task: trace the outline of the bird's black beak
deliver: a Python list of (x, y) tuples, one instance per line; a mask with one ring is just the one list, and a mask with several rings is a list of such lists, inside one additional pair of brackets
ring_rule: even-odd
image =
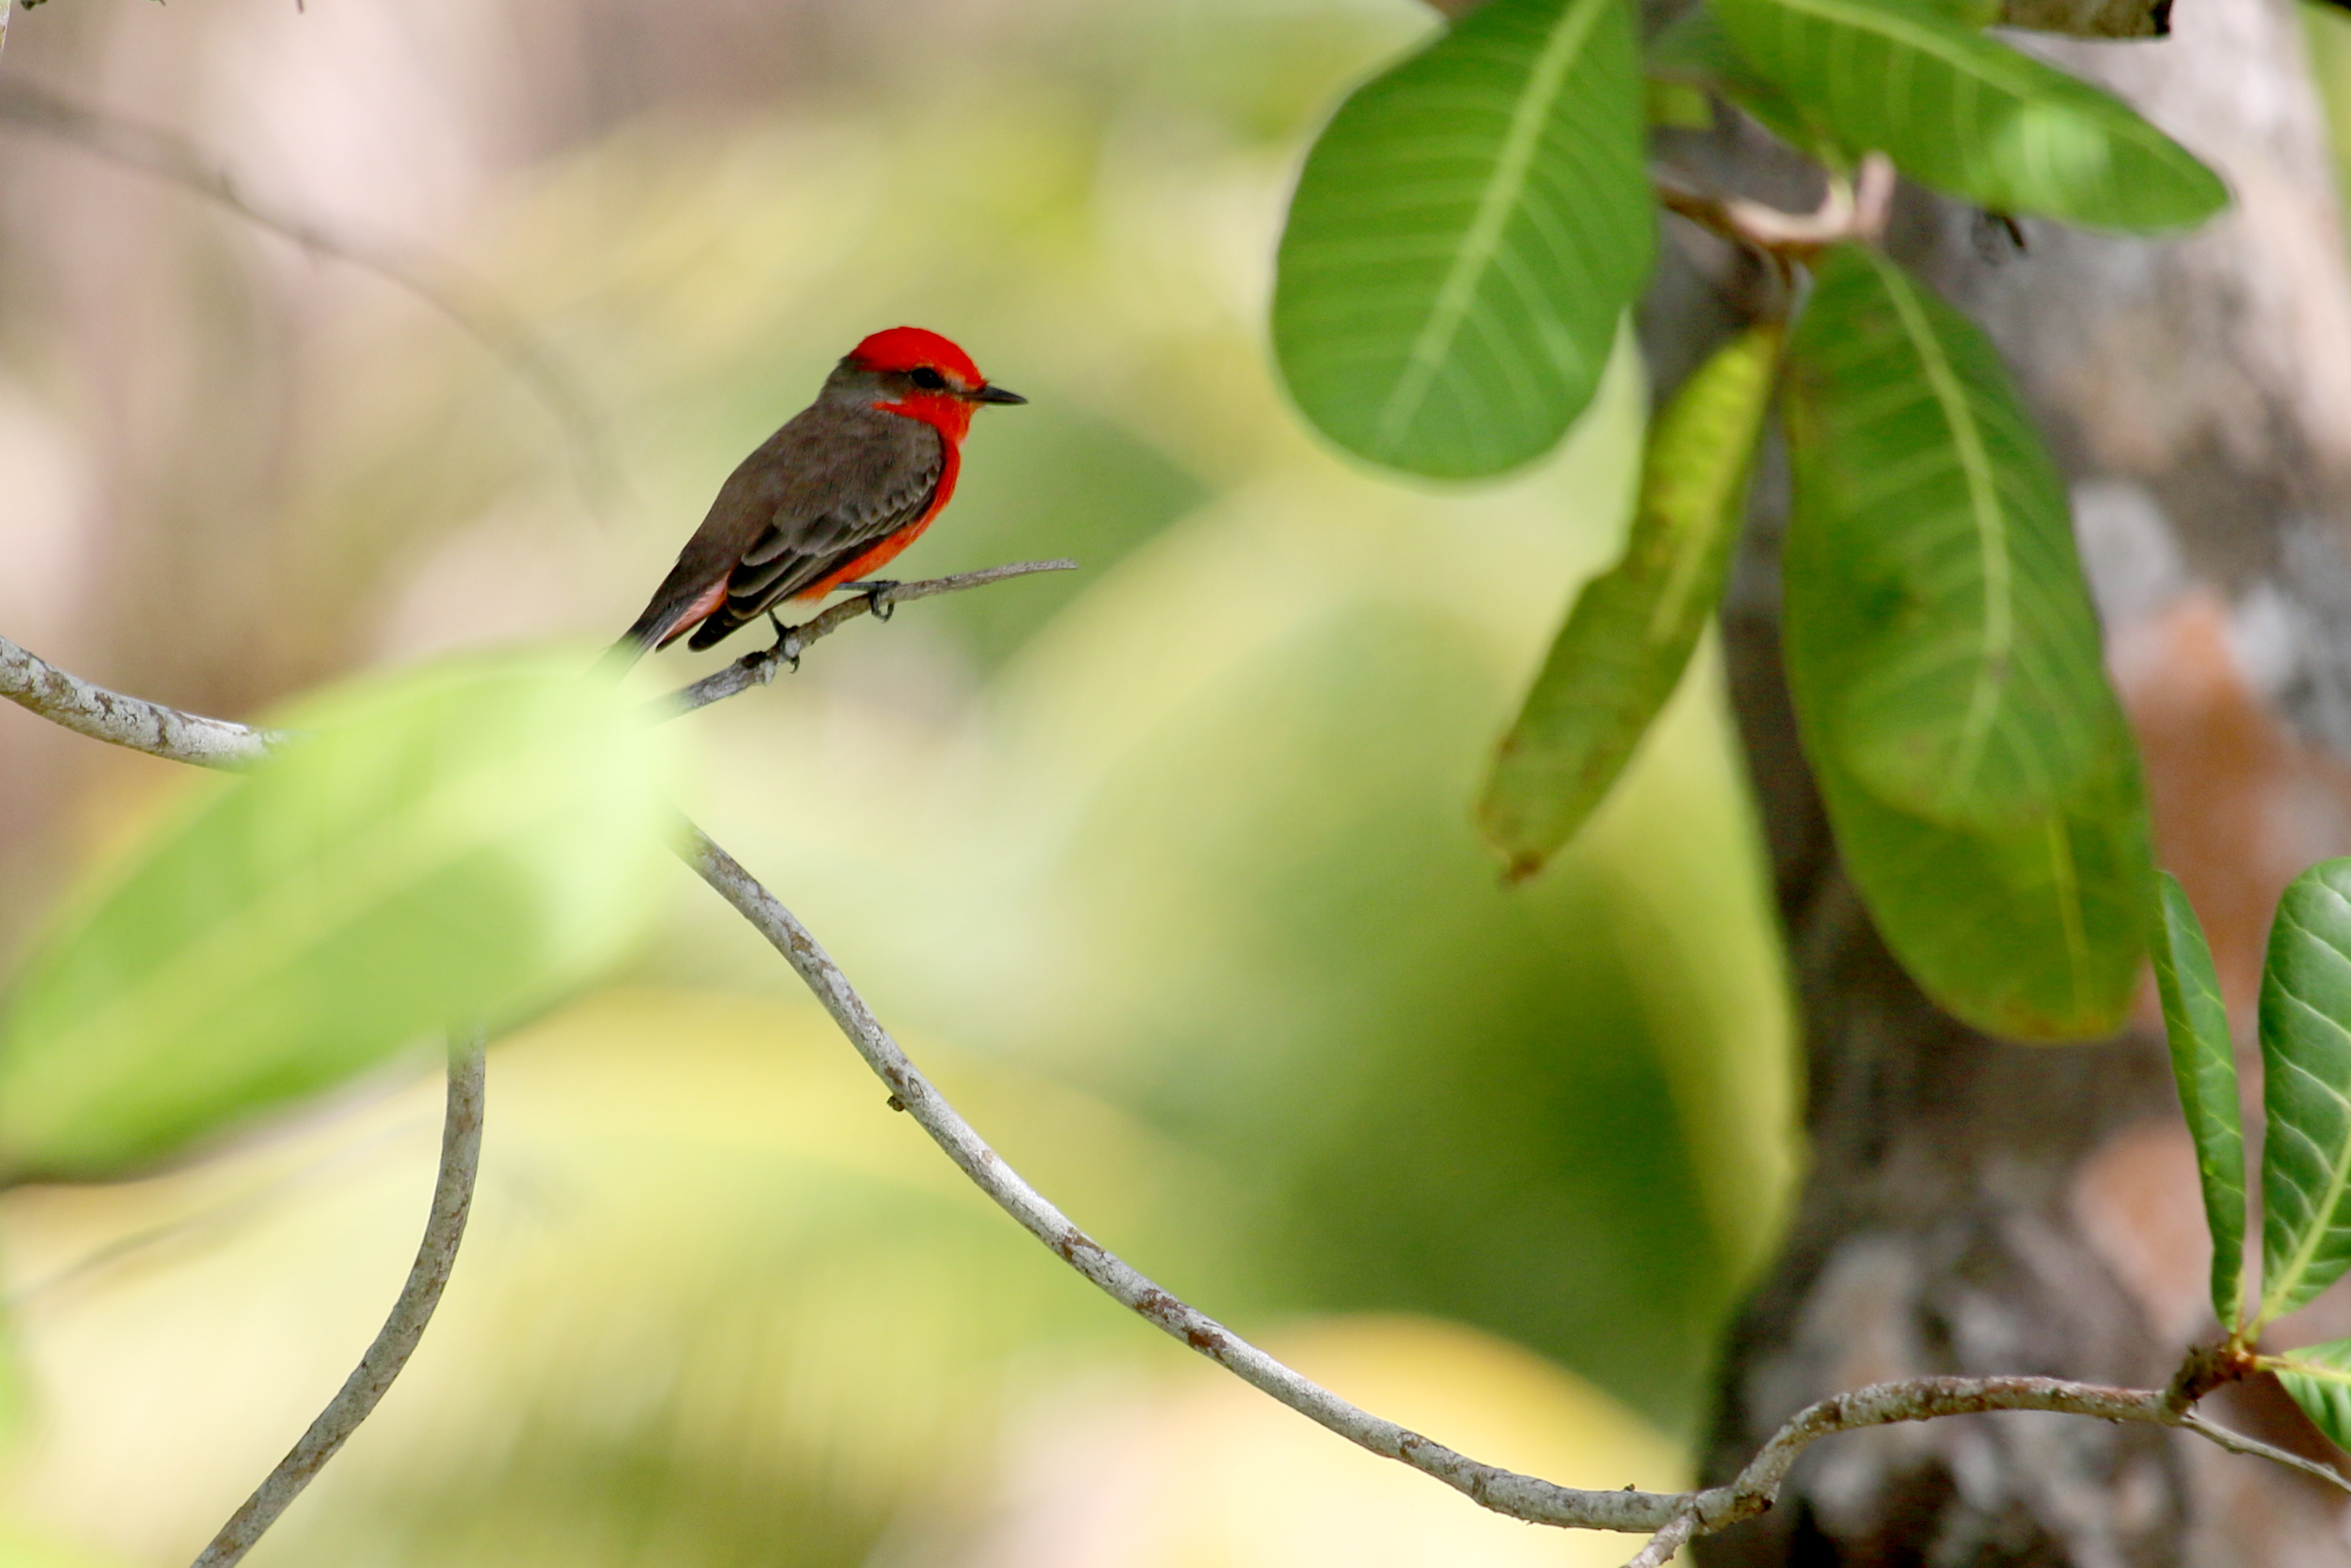
[(977, 402), (1009, 405), (1019, 405), (1027, 403), (1029, 400), (1014, 392), (993, 384), (984, 384), (967, 394), (970, 400)]

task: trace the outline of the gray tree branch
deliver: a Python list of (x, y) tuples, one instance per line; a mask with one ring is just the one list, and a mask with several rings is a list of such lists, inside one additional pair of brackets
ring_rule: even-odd
[(426, 1228), (405, 1284), (382, 1327), (342, 1386), (295, 1445), (194, 1561), (193, 1568), (228, 1568), (238, 1563), (373, 1410), (418, 1346), (448, 1281), (465, 1227), (476, 1178), (482, 1126), (486, 1040), (477, 1028), (451, 1044), (439, 1172)]
[[(1799, 1453), (1823, 1437), (1872, 1427), (1998, 1411), (2043, 1411), (2192, 1430), (2233, 1451), (2273, 1458), (2351, 1490), (2335, 1473), (2214, 1427), (2195, 1416), (2180, 1389), (2117, 1388), (2043, 1377), (1921, 1378), (1870, 1385), (1824, 1398), (1792, 1416), (1729, 1483), (1697, 1491), (1583, 1490), (1486, 1464), (1353, 1405), (1287, 1366), (1161, 1288), (1087, 1235), (1007, 1165), (918, 1071), (815, 937), (771, 893), (697, 827), (682, 820), (681, 856), (785, 957), (890, 1092), (893, 1106), (907, 1113), (980, 1190), (1069, 1266), (1120, 1303), (1279, 1402), (1363, 1448), (1446, 1482), (1488, 1510), (1533, 1524), (1655, 1534), (1630, 1568), (1658, 1568), (1683, 1542), (1767, 1511)], [(92, 737), (193, 765), (229, 768), (257, 759), (283, 737), (263, 730), (183, 712), (89, 685), (0, 638), (0, 695)], [(317, 1434), (372, 1377), (374, 1349), (312, 1433)], [(378, 1385), (301, 1476), (305, 1482), (381, 1394)], [(825, 612), (846, 621), (872, 608), (862, 597)], [(196, 1568), (223, 1568), (237, 1556), (213, 1556), (218, 1541)], [(308, 1435), (279, 1469), (298, 1465), (311, 1442)], [(387, 1337), (403, 1318), (396, 1307)]]
[(879, 610), (885, 620), (898, 603), (987, 586), (992, 583), (1037, 573), (1078, 570), (1075, 559), (1062, 559), (1009, 564), (934, 579), (893, 584), (834, 603), (801, 625), (786, 628), (777, 643), (745, 655), (732, 664), (663, 699), (678, 716), (771, 682), (780, 667), (796, 668), (802, 653), (812, 644), (854, 619)]

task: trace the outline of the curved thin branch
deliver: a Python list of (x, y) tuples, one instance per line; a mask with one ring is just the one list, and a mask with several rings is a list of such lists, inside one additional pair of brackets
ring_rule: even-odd
[(338, 1393), (291, 1449), (194, 1561), (193, 1568), (228, 1568), (240, 1561), (372, 1411), (415, 1351), (447, 1282), (467, 1221), (478, 1166), (484, 1093), (484, 1035), (475, 1028), (461, 1042), (452, 1040), (439, 1171), (426, 1229), (404, 1286), (381, 1329)]
[(0, 637), (0, 695), (61, 727), (91, 738), (170, 760), (218, 768), (238, 768), (265, 756), (281, 737), (248, 726), (190, 713), (95, 685), (54, 666), (5, 637)]
[(2274, 1458), (2351, 1489), (2333, 1472), (2215, 1427), (2179, 1406), (2167, 1389), (2118, 1388), (2040, 1377), (1932, 1377), (1875, 1385), (1825, 1398), (1790, 1419), (1731, 1484), (1690, 1493), (1583, 1490), (1482, 1463), (1353, 1405), (1286, 1366), (1165, 1291), (1082, 1232), (1004, 1162), (921, 1074), (828, 954), (798, 918), (709, 837), (688, 822), (682, 857), (784, 956), (891, 1093), (892, 1105), (908, 1113), (980, 1189), (1059, 1257), (1111, 1297), (1287, 1406), (1367, 1449), (1445, 1481), (1489, 1510), (1532, 1523), (1658, 1534), (1630, 1568), (1658, 1568), (1693, 1534), (1710, 1533), (1770, 1509), (1790, 1468), (1804, 1448), (1823, 1437), (1883, 1425), (1994, 1411), (2042, 1411), (2187, 1428), (2236, 1452)]
[(174, 183), (310, 252), (346, 263), (393, 285), (441, 315), (501, 362), (538, 397), (563, 433), (576, 486), (591, 512), (603, 514), (620, 486), (606, 451), (599, 419), (589, 401), (522, 319), (492, 288), (450, 267), (339, 235), (307, 218), (250, 198), (193, 143), (167, 130), (84, 107), (19, 81), (0, 87), (0, 120), (66, 143), (108, 162)]
[(883, 620), (898, 603), (987, 586), (995, 582), (1039, 573), (1078, 570), (1075, 559), (1061, 559), (1009, 564), (934, 579), (887, 585), (831, 605), (805, 623), (786, 629), (776, 644), (747, 654), (725, 668), (661, 700), (677, 716), (771, 682), (780, 667), (796, 668), (800, 655), (812, 644), (857, 617), (874, 612), (878, 599)]
[(2202, 1437), (2229, 1452), (2250, 1457), (2265, 1458), (2315, 1479), (2343, 1491), (2351, 1492), (2351, 1480), (2336, 1469), (2268, 1444), (2237, 1434), (2209, 1421), (2191, 1411), (2181, 1411), (2174, 1424)]
[(718, 845), (689, 822), (682, 854), (705, 881), (773, 945), (805, 982), (872, 1071), (890, 1089), (893, 1104), (909, 1113), (977, 1186), (1050, 1249), (1112, 1298), (1272, 1397), (1366, 1448), (1440, 1479), (1489, 1509), (1531, 1521), (1623, 1531), (1657, 1530), (1673, 1521), (1678, 1499), (1637, 1491), (1585, 1491), (1486, 1465), (1353, 1405), (1293, 1371), (1162, 1289), (1086, 1235), (1007, 1165), (935, 1090), (889, 1035), (842, 972), (799, 919)]
[[(2202, 1384), (2167, 1389), (2115, 1388), (2040, 1377), (1927, 1378), (1871, 1385), (1826, 1398), (1791, 1418), (1731, 1484), (1695, 1492), (1583, 1491), (1482, 1463), (1349, 1403), (1272, 1358), (1165, 1291), (1086, 1235), (999, 1158), (907, 1059), (840, 968), (798, 918), (720, 847), (688, 821), (680, 854), (786, 958), (904, 1109), (981, 1190), (1070, 1266), (1124, 1306), (1291, 1409), (1365, 1448), (1442, 1479), (1489, 1510), (1530, 1522), (1655, 1534), (1632, 1568), (1658, 1568), (1683, 1542), (1766, 1511), (1800, 1452), (1818, 1438), (1869, 1427), (1974, 1413), (2027, 1409), (2185, 1428), (2233, 1452), (2273, 1459), (2351, 1491), (2351, 1484), (2328, 1469), (2222, 1429), (2195, 1415), (2186, 1401)], [(89, 685), (0, 639), (0, 694), (87, 735), (162, 757), (213, 767), (235, 767), (265, 754), (280, 737), (269, 732), (182, 712)], [(2211, 1358), (2194, 1353), (2182, 1378)]]

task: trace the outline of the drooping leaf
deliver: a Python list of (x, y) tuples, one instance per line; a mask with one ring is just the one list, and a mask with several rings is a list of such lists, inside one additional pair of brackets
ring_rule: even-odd
[(1571, 837), (1607, 793), (1677, 684), (1722, 591), (1752, 455), (1769, 399), (1782, 335), (1777, 325), (1751, 329), (1695, 371), (1652, 427), (1635, 514), (1622, 561), (1581, 591), (1500, 750), (1479, 805), (1480, 824), (1517, 877), (1533, 873)]
[(1290, 392), (1308, 419), (1340, 445), (1372, 461), (1424, 475), (1461, 478), (1501, 473), (1548, 452), (1591, 400), (1611, 352), (1620, 314), (1635, 299), (1652, 262), (1656, 227), (1645, 168), (1644, 99), (1626, 0), (1490, 0), (1416, 56), (1360, 88), (1340, 109), (1306, 159), (1281, 243), (1272, 314), (1273, 348)]
[(2159, 879), (2162, 928), (2152, 944), (2152, 955), (2179, 1096), (2196, 1149), (2208, 1228), (2214, 1244), (2210, 1289), (2217, 1320), (2225, 1327), (2235, 1328), (2242, 1314), (2242, 1259), (2246, 1222), (2245, 1159), (2234, 1053), (2213, 961), (2195, 912), (2178, 879), (2164, 872)]
[(2261, 989), (2259, 1031), (2264, 1064), (2265, 1134), (2262, 1156), (2263, 1281), (2257, 1325), (2309, 1302), (2351, 1262), (2351, 858), (2319, 862), (2294, 879), (2281, 899), (2273, 925)]
[(152, 835), (124, 870), (84, 895), (23, 968), (0, 1030), (0, 1176), (108, 1176), (167, 1154), (217, 1125), (338, 1082), (422, 1036), (479, 1019), (496, 1028), (549, 1003), (611, 958), (647, 918), (667, 827), (659, 749), (641, 716), (579, 666), (507, 659), (447, 665), (363, 688), (305, 711), (299, 738), (243, 777), (204, 780), (187, 807)]
[(2210, 169), (2116, 99), (1982, 35), (1937, 0), (1710, 0), (1738, 52), (1759, 74), (1774, 82), (1849, 150), (1880, 150), (1918, 181), (2001, 212), (2041, 214), (2091, 227), (2160, 231), (2196, 224), (2225, 205), (2227, 191)]
[(2260, 1366), (2273, 1373), (2283, 1388), (2333, 1444), (2341, 1448), (2351, 1449), (2351, 1338), (2297, 1348), (2280, 1355), (2259, 1357)]
[(1940, 1006), (1987, 1031), (2030, 1039), (2094, 1038), (2118, 1026), (2135, 979), (2152, 883), (2136, 748), (2101, 665), (2097, 628), (2073, 541), (2064, 486), (1992, 347), (1972, 325), (1876, 253), (1847, 246), (1822, 259), (1806, 314), (1792, 341), (1783, 397), (1795, 502), (1783, 557), (1786, 662), (1806, 745), (1849, 869), (1891, 947)]

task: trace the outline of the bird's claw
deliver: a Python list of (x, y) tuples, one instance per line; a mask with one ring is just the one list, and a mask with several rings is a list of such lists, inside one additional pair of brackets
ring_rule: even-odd
[(786, 627), (772, 609), (766, 612), (777, 633), (777, 641), (768, 653), (769, 658), (787, 664), (795, 674), (799, 671), (802, 648), (797, 627)]
[(902, 586), (900, 581), (893, 580), (870, 580), (842, 584), (849, 591), (862, 592), (867, 600), (869, 612), (875, 620), (887, 622), (894, 612), (894, 601), (891, 596), (893, 591)]

